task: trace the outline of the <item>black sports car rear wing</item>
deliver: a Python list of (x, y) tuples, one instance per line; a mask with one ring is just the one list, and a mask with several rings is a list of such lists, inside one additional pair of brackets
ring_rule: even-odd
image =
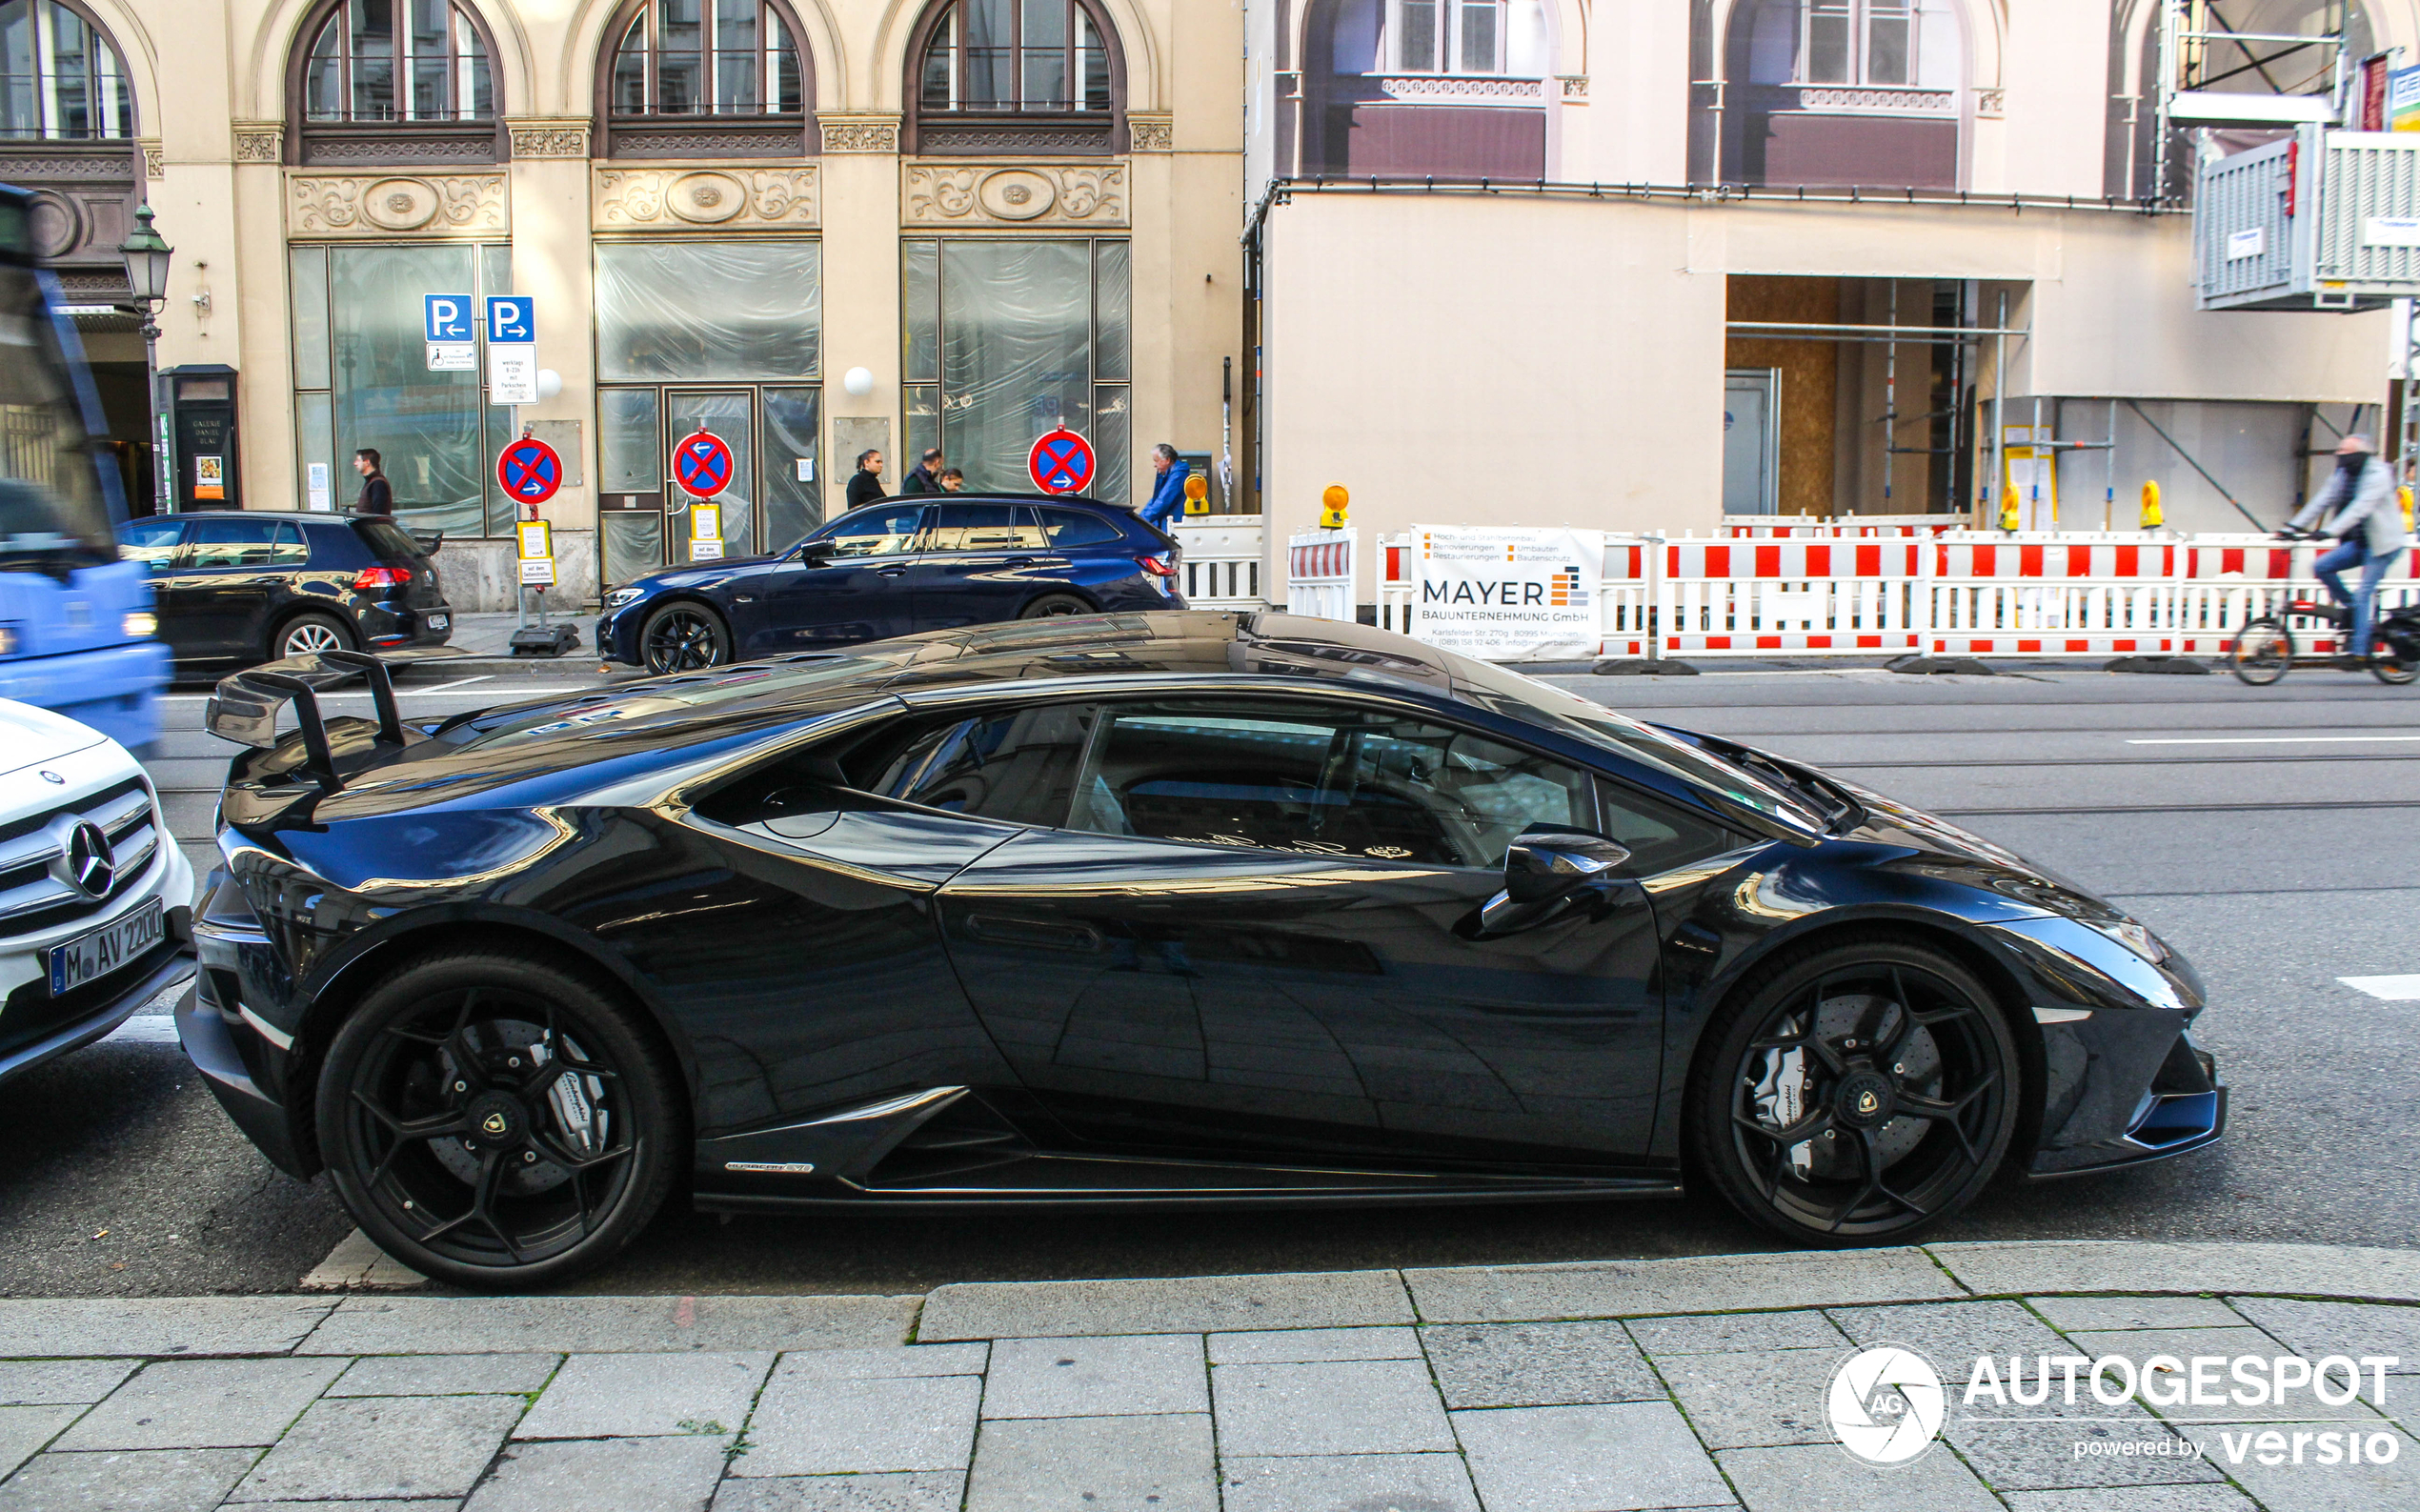
[(279, 744), (277, 726), (280, 708), (292, 702), (308, 758), (298, 771), (313, 777), (330, 793), (341, 788), (318, 696), (358, 679), (366, 680), (376, 713), (375, 744), (402, 747), (407, 741), (393, 690), (392, 669), (421, 661), (461, 656), (468, 653), (455, 647), (422, 647), (374, 654), (337, 650), (314, 652), (248, 669), (222, 678), (205, 709), (205, 727), (214, 736), (267, 750)]

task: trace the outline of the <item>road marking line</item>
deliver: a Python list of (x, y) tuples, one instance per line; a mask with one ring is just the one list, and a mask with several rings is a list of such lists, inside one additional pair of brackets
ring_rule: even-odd
[(492, 679), (493, 675), (477, 675), (426, 689), (396, 689), (398, 696), (408, 693), (425, 695), (431, 695)]
[(2420, 975), (2338, 978), (2339, 981), (2376, 998), (2391, 1001), (2420, 1001)]
[(180, 1044), (173, 1017), (166, 1014), (138, 1014), (129, 1018), (100, 1043)]
[(2289, 736), (2281, 737), (2199, 737), (2130, 738), (2124, 742), (2132, 745), (2178, 745), (2410, 742), (2420, 741), (2420, 735)]

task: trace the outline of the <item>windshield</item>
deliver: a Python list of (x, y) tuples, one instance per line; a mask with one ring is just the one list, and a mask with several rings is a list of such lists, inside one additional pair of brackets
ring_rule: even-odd
[(1708, 788), (1753, 811), (1820, 832), (1825, 822), (1798, 795), (1712, 753), (1538, 679), (1453, 653), (1435, 652), (1467, 696), (1493, 711), (1573, 736), (1703, 788)]
[(36, 276), (28, 269), (0, 266), (0, 570), (48, 571), (116, 560), (116, 544), (67, 370)]

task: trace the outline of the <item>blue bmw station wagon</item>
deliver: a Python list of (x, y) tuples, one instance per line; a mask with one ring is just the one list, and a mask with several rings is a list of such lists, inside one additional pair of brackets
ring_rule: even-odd
[(825, 524), (778, 555), (666, 567), (607, 591), (595, 640), (604, 656), (663, 674), (780, 654), (989, 622), (1118, 611), (1185, 609), (1175, 583), (1182, 567), (1178, 544), (1128, 509), (1082, 497), (949, 494), (897, 497), (867, 506)]

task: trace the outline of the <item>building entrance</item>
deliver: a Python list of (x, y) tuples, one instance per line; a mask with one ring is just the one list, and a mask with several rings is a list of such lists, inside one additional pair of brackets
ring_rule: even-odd
[(723, 440), (734, 459), (733, 478), (719, 500), (724, 556), (733, 557), (785, 550), (820, 522), (819, 389), (797, 386), (751, 385), (684, 388), (669, 386), (600, 390), (599, 453), (605, 508), (602, 520), (605, 581), (617, 584), (657, 567), (692, 560), (689, 507), (694, 501), (673, 479), (672, 452), (683, 438), (702, 430)]

